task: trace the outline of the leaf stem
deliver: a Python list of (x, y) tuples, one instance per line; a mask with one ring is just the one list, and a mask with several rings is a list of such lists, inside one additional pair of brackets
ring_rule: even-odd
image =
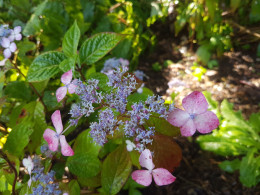
[(15, 167), (12, 163), (8, 158), (6, 154), (1, 150), (0, 149), (0, 153), (3, 158), (4, 158), (9, 165), (10, 167), (14, 172), (15, 176), (12, 186), (12, 194), (15, 195), (16, 194), (15, 189), (16, 182), (18, 175)]
[[(37, 90), (33, 85), (32, 83), (28, 82), (29, 85), (34, 92), (38, 97), (40, 102), (43, 104), (45, 111), (47, 111), (47, 107), (44, 103), (43, 101), (43, 97), (41, 96)], [(26, 77), (21, 71), (18, 67), (16, 63), (17, 56), (17, 52), (15, 56), (14, 57), (14, 61), (13, 59), (12, 63), (17, 71), (18, 71), (18, 73), (24, 77), (26, 80)]]

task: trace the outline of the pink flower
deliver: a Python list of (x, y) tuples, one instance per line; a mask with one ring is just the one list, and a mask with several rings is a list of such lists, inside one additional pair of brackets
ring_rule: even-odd
[(17, 48), (15, 43), (12, 42), (11, 44), (11, 41), (9, 39), (4, 37), (2, 40), (2, 44), (1, 42), (3, 48), (5, 48), (5, 49), (3, 53), (5, 58), (10, 58), (12, 53), (16, 51)]
[(137, 170), (132, 173), (132, 179), (136, 181), (138, 183), (145, 186), (149, 186), (150, 185), (152, 181), (152, 176), (154, 179), (155, 183), (159, 186), (166, 185), (170, 184), (174, 182), (176, 178), (170, 173), (167, 169), (161, 168), (154, 169), (154, 165), (152, 161), (152, 157), (151, 153), (149, 149), (145, 149), (141, 154), (139, 158), (139, 162), (141, 166), (146, 168), (149, 170)]
[(184, 136), (191, 136), (195, 133), (196, 129), (201, 133), (203, 134), (208, 133), (217, 128), (219, 124), (219, 121), (217, 117), (213, 112), (209, 111), (207, 111), (208, 107), (208, 104), (204, 96), (201, 92), (195, 91), (194, 91), (183, 99), (182, 104), (185, 110), (183, 110), (176, 108), (170, 113), (168, 119), (167, 119), (171, 124), (175, 126), (180, 127), (181, 133)]
[(21, 26), (16, 26), (12, 31), (11, 29), (11, 33), (8, 38), (11, 42), (15, 40), (21, 40), (22, 39), (21, 30)]
[(64, 73), (61, 77), (61, 82), (66, 86), (59, 87), (56, 92), (56, 97), (58, 102), (59, 102), (66, 96), (67, 92), (67, 89), (70, 94), (75, 93), (76, 85), (75, 86), (72, 82), (71, 84), (72, 78), (72, 70), (67, 71), (69, 72)]
[(73, 150), (72, 149), (69, 144), (68, 144), (64, 135), (62, 135), (63, 128), (60, 111), (58, 110), (57, 110), (52, 114), (51, 119), (53, 124), (55, 128), (56, 132), (52, 130), (47, 128), (44, 133), (43, 136), (44, 138), (47, 142), (50, 150), (53, 151), (57, 151), (58, 149), (59, 143), (60, 141), (61, 149), (61, 153), (65, 156), (73, 156), (74, 154)]

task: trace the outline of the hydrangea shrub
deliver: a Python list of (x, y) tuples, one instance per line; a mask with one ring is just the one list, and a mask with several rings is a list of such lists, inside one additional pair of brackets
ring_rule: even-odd
[[(114, 33), (99, 33), (80, 43), (80, 31), (76, 21), (65, 35), (62, 44), (62, 51), (52, 51), (41, 54), (34, 59), (25, 75), (20, 71), (27, 81), (22, 84), (29, 90), (28, 94), (34, 92), (34, 96), (30, 97), (18, 95), (25, 99), (24, 103), (16, 106), (8, 124), (13, 128), (3, 148), (3, 160), (11, 166), (13, 177), (12, 189), (13, 193), (26, 194), (79, 194), (81, 188), (90, 187), (95, 192), (107, 194), (116, 194), (123, 188), (124, 184), (132, 179), (143, 186), (148, 186), (154, 181), (159, 186), (172, 184), (176, 178), (171, 174), (181, 161), (181, 148), (171, 139), (180, 135), (185, 136), (192, 136), (197, 130), (202, 133), (209, 133), (218, 126), (218, 119), (213, 112), (207, 111), (208, 107), (207, 101), (201, 92), (195, 91), (188, 95), (183, 101), (184, 112), (173, 104), (166, 104), (162, 97), (154, 94), (144, 86), (143, 79), (148, 77), (140, 71), (129, 73), (129, 62), (121, 58), (112, 58), (105, 61), (101, 72), (93, 71), (89, 73), (90, 67), (101, 61), (125, 36)], [(8, 57), (14, 51), (11, 41), (21, 39), (19, 27), (7, 33), (10, 39), (3, 38), (4, 56)], [(24, 171), (18, 172), (22, 158)], [(53, 85), (49, 84), (51, 91), (45, 90), (51, 80)], [(13, 64), (17, 71), (21, 69), (17, 64)], [(23, 182), (17, 181), (18, 177), (23, 178)], [(143, 168), (148, 170), (135, 170)], [(23, 89), (16, 87), (18, 91)]]

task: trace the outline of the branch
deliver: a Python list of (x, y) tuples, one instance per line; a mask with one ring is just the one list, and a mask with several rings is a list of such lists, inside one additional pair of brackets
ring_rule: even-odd
[(1, 156), (6, 160), (6, 161), (9, 165), (10, 167), (13, 171), (15, 175), (15, 176), (12, 187), (12, 194), (15, 195), (16, 195), (15, 188), (16, 182), (18, 175), (18, 174), (15, 167), (12, 163), (8, 158), (6, 154), (1, 150), (0, 151)]
[(260, 34), (255, 32), (253, 32), (245, 27), (240, 25), (235, 22), (230, 20), (226, 20), (226, 22), (234, 26), (238, 27), (241, 31), (256, 37), (259, 39), (260, 39)]

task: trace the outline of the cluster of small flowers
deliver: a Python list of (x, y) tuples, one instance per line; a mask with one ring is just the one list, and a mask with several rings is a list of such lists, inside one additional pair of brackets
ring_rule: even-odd
[(1, 25), (0, 28), (0, 44), (4, 49), (3, 53), (4, 57), (4, 60), (0, 61), (0, 66), (4, 66), (7, 59), (11, 57), (12, 53), (13, 53), (16, 51), (17, 47), (15, 43), (14, 42), (15, 40), (18, 41), (22, 39), (21, 31), (21, 27), (19, 26), (17, 26), (13, 29), (9, 29), (8, 25)]
[[(90, 132), (91, 136), (96, 143), (100, 145), (102, 145), (106, 143), (107, 141), (107, 135), (109, 134), (113, 136), (115, 128), (119, 123), (114, 115), (114, 114), (111, 108), (107, 108), (107, 109), (100, 111), (99, 116), (99, 121), (98, 123), (96, 122), (91, 123), (90, 127), (91, 131)], [(116, 128), (117, 130), (118, 128), (118, 127)]]
[(109, 94), (106, 95), (106, 101), (110, 106), (111, 108), (115, 108), (116, 110), (122, 114), (126, 111), (127, 98), (136, 88), (136, 84), (137, 86), (136, 80), (133, 75), (127, 74), (129, 75), (124, 76), (124, 74), (128, 71), (128, 67), (123, 67), (122, 72), (120, 68), (117, 68), (117, 69), (113, 71), (113, 73), (108, 76), (109, 80), (108, 85), (113, 87), (113, 91)]
[(48, 145), (45, 144), (41, 146), (40, 149), (42, 154), (43, 154), (48, 158), (52, 158), (53, 154), (53, 152), (49, 149)]
[[(109, 75), (113, 73), (114, 69), (125, 67), (128, 67), (129, 65), (129, 61), (125, 59), (121, 58), (117, 59), (115, 58), (111, 58), (105, 61), (103, 69), (102, 68), (101, 73), (103, 73), (107, 75)], [(136, 77), (137, 79), (138, 77), (138, 79), (143, 81), (145, 77), (148, 78), (146, 74), (142, 71), (141, 70), (137, 70), (133, 72)]]
[[(137, 83), (134, 75), (127, 74), (128, 68), (127, 66), (122, 66), (121, 68), (117, 67), (108, 74), (107, 75), (109, 79), (107, 85), (112, 87), (111, 92), (107, 93), (98, 92), (99, 88), (98, 85), (99, 81), (94, 79), (88, 80), (86, 84), (79, 80), (73, 81), (76, 86), (75, 93), (79, 95), (81, 101), (77, 104), (73, 105), (70, 111), (71, 116), (70, 123), (72, 125), (76, 125), (80, 116), (88, 116), (95, 111), (93, 104), (99, 104), (103, 107), (107, 108), (99, 111), (99, 121), (90, 123), (90, 132), (91, 136), (95, 142), (101, 145), (107, 142), (107, 135), (113, 135), (115, 130), (118, 130), (120, 124), (123, 126), (125, 136), (129, 138), (134, 138), (134, 140), (137, 144), (135, 149), (141, 151), (144, 149), (145, 145), (151, 143), (155, 131), (155, 127), (144, 128), (145, 120), (148, 120), (152, 113), (157, 113), (160, 117), (167, 118), (168, 112), (172, 110), (173, 106), (172, 104), (169, 110), (164, 104), (164, 100), (160, 97), (152, 96), (148, 97), (146, 101), (133, 104), (132, 106), (132, 110), (127, 110), (127, 98), (137, 88)], [(120, 116), (128, 120), (121, 121)], [(119, 114), (119, 117), (115, 116), (116, 110)]]
[(126, 68), (129, 64), (129, 61), (125, 59), (121, 58), (117, 59), (115, 58), (111, 58), (105, 61), (103, 69), (102, 68), (101, 73), (104, 73), (108, 75), (113, 72), (114, 69), (122, 67), (122, 66), (126, 66)]
[(148, 127), (149, 130), (147, 130), (142, 126), (145, 124), (145, 120), (149, 120), (150, 117), (152, 113), (156, 113), (160, 115), (158, 116), (167, 119), (169, 112), (170, 112), (174, 109), (174, 105), (172, 103), (169, 108), (168, 110), (166, 106), (165, 107), (164, 101), (159, 95), (156, 99), (156, 96), (149, 96), (145, 102), (145, 104), (141, 102), (132, 104), (132, 110), (128, 111), (125, 115), (130, 117), (130, 120), (125, 122), (124, 128), (124, 132), (127, 137), (135, 137), (135, 141), (137, 142), (136, 147), (135, 149), (141, 152), (144, 148), (146, 144), (152, 143), (152, 141), (153, 141), (151, 137), (153, 136), (155, 131), (155, 127)]
[(73, 119), (70, 119), (70, 124), (73, 125), (77, 125), (78, 121), (78, 119), (82, 116), (88, 117), (90, 114), (94, 112), (94, 109), (93, 104), (96, 103), (98, 104), (101, 103), (102, 99), (104, 98), (101, 92), (96, 91), (99, 89), (98, 85), (99, 81), (95, 79), (91, 79), (87, 81), (87, 84), (84, 84), (82, 81), (78, 80), (74, 80), (73, 83), (77, 86), (75, 90), (75, 93), (80, 97), (81, 101), (81, 102), (77, 104), (73, 104), (69, 113)]
[(58, 195), (63, 193), (61, 192), (63, 191), (59, 190), (59, 185), (56, 183), (54, 183), (54, 179), (55, 173), (54, 171), (50, 171), (49, 173), (45, 174), (44, 172), (44, 168), (41, 163), (41, 158), (35, 155), (32, 161), (34, 166), (32, 172), (32, 181), (38, 184), (38, 186), (32, 188), (33, 195), (49, 195), (53, 194)]

